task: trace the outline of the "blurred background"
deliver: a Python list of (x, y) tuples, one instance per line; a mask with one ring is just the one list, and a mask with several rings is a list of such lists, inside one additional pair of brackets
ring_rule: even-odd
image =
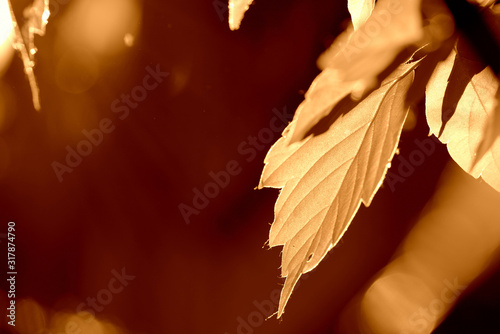
[[(318, 70), (314, 62), (350, 20), (345, 1), (268, 0), (255, 2), (247, 13), (239, 31), (228, 30), (226, 1), (50, 0), (51, 15), (45, 37), (36, 37), (37, 52), (35, 72), (40, 89), (42, 111), (35, 111), (21, 61), (8, 42), (10, 28), (6, 0), (0, 2), (0, 246), (6, 255), (7, 222), (16, 222), (16, 328), (8, 325), (9, 318), (2, 314), (3, 333), (221, 333), (431, 333), (474, 333), (500, 333), (500, 267), (498, 249), (500, 242), (500, 197), (492, 189), (462, 172), (449, 158), (445, 146), (434, 144), (432, 152), (394, 183), (382, 185), (370, 208), (362, 207), (341, 242), (315, 270), (306, 276), (292, 296), (282, 321), (271, 318), (283, 280), (280, 276), (280, 249), (265, 248), (278, 190), (256, 190), (266, 151), (290, 119)], [(412, 153), (423, 149), (416, 143), (430, 133), (420, 108), (416, 108), (402, 137), (399, 154), (389, 171), (400, 174)], [(19, 25), (30, 1), (20, 0), (13, 3)], [(8, 285), (3, 278), (0, 301), (6, 313)]]

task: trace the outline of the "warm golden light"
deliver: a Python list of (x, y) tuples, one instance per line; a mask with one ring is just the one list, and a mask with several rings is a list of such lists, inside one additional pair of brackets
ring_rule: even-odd
[(286, 334), (363, 334), (500, 333), (500, 189), (500, 0), (413, 1), (403, 0), (274, 1), (234, 0), (0, 0), (0, 251), (2, 273), (0, 334), (147, 334), (151, 333)]
[(6, 42), (10, 35), (13, 29), (12, 24), (10, 17), (8, 4), (7, 0), (0, 0), (0, 44), (2, 44)]
[(87, 49), (91, 52), (101, 56), (106, 56), (113, 55), (122, 51), (135, 39), (139, 32), (141, 21), (141, 6), (137, 0), (77, 0), (66, 14), (61, 26), (60, 32), (64, 45), (60, 45), (64, 48), (69, 46), (74, 48)]
[(363, 319), (361, 326), (365, 334), (399, 333), (403, 334), (430, 333), (448, 313), (464, 290), (496, 259), (495, 253), (500, 245), (500, 226), (497, 219), (500, 215), (499, 194), (487, 186), (476, 181), (455, 167), (449, 169), (451, 176), (446, 177), (440, 189), (429, 204), (428, 212), (422, 217), (403, 243), (397, 257), (390, 262), (368, 289), (362, 299), (360, 308)]
[(81, 334), (125, 334), (127, 331), (108, 321), (98, 319), (87, 312), (80, 312), (76, 313), (67, 311), (61, 311), (55, 312), (51, 310), (47, 310), (35, 301), (31, 299), (24, 299), (19, 301), (17, 308), (18, 321), (16, 327), (17, 332), (21, 334), (47, 333), (62, 334), (78, 333)]
[(9, 9), (7, 0), (0, 0), (0, 78), (6, 69), (11, 59), (14, 52), (13, 48), (12, 48), (10, 39), (12, 35), (13, 28), (9, 12)]

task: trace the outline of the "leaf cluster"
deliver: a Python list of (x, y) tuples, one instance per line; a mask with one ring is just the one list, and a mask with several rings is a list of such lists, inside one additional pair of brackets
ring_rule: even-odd
[[(409, 108), (425, 97), (426, 115), (431, 133), (446, 145), (451, 156), (463, 169), (475, 178), (480, 178), (500, 192), (500, 122), (499, 85), (496, 70), (499, 54), (486, 54), (484, 44), (498, 46), (500, 6), (491, 1), (378, 0), (348, 0), (347, 5), (353, 22), (317, 60), (322, 71), (311, 84), (292, 121), (267, 154), (259, 188), (270, 187), (281, 189), (275, 208), (275, 215), (268, 242), (271, 247), (283, 245), (282, 274), (286, 279), (281, 295), (278, 317), (282, 314), (293, 289), (301, 275), (315, 268), (329, 251), (336, 245), (350, 224), (361, 203), (368, 206), (381, 185), (396, 151), (401, 133)], [(229, 2), (231, 29), (237, 29), (252, 0)]]

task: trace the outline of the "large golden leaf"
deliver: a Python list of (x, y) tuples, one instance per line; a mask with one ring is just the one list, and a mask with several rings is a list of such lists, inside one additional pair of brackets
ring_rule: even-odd
[[(269, 242), (270, 246), (284, 245), (282, 261), (282, 276), (287, 278), (281, 294), (278, 317), (282, 315), (285, 306), (296, 283), (302, 274), (315, 268), (330, 249), (334, 247), (346, 230), (362, 202), (368, 207), (381, 183), (395, 152), (407, 113), (405, 102), (406, 94), (413, 80), (413, 70), (419, 62), (401, 65), (373, 92), (351, 110), (345, 110), (325, 132), (316, 136), (311, 136), (300, 142), (289, 144), (297, 119), (293, 120), (266, 156), (264, 168), (258, 188), (267, 187), (282, 188), (275, 207), (275, 218), (270, 233)], [(341, 104), (337, 107), (348, 109), (350, 103)]]

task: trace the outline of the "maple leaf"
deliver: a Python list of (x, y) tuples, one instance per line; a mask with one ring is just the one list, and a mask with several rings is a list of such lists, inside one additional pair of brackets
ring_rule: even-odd
[(352, 19), (354, 30), (357, 30), (368, 18), (371, 14), (373, 10), (375, 4), (375, 0), (348, 0), (347, 6)]
[(353, 109), (339, 116), (326, 132), (316, 136), (311, 136), (300, 142), (290, 144), (290, 135), (297, 124), (296, 117), (285, 130), (282, 137), (272, 146), (265, 159), (265, 165), (258, 188), (269, 187), (282, 188), (275, 206), (275, 218), (270, 232), (269, 243), (271, 247), (284, 245), (282, 260), (282, 275), (286, 280), (281, 295), (278, 313), (278, 319), (283, 314), (285, 306), (296, 283), (302, 274), (314, 269), (330, 249), (334, 247), (346, 230), (362, 202), (369, 206), (385, 175), (396, 149), (408, 109), (405, 103), (406, 94), (413, 80), (413, 70), (418, 66), (419, 62), (401, 65), (383, 81), (381, 86), (359, 103), (348, 101), (339, 104), (340, 109), (348, 109), (354, 105)]
[(228, 9), (229, 7), (229, 26), (231, 30), (235, 30), (239, 29), (240, 25), (245, 13), (249, 8), (253, 1), (254, 0), (229, 0)]
[(493, 73), (491, 69), (480, 62), (463, 57), (453, 50), (446, 60), (438, 64), (427, 86), (426, 95), (426, 114), (428, 123), (432, 133), (436, 134), (442, 143), (446, 143), (449, 153), (459, 166), (475, 178), (480, 177), (498, 191), (500, 191), (500, 144), (498, 114), (500, 110), (497, 94), (499, 87), (498, 79)]

